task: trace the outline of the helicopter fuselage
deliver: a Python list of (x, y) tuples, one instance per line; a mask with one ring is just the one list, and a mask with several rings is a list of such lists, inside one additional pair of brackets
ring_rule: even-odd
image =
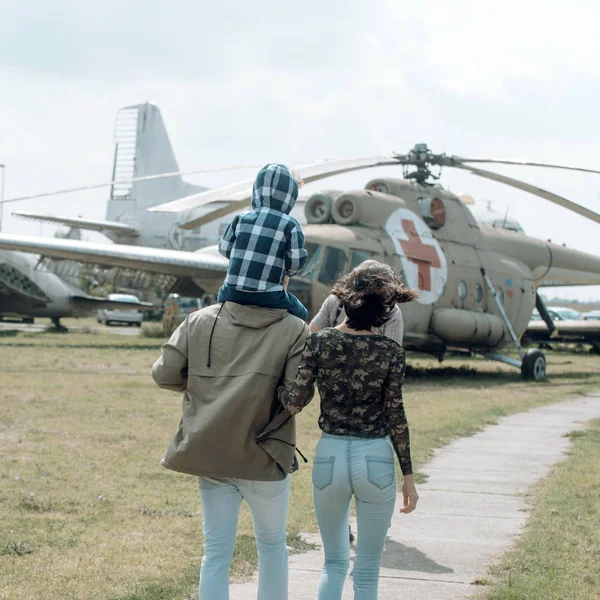
[(389, 264), (408, 286), (420, 291), (419, 299), (401, 307), (405, 325), (405, 347), (438, 354), (452, 348), (483, 352), (494, 351), (510, 343), (509, 324), (519, 338), (525, 331), (535, 305), (537, 287), (544, 284), (562, 285), (600, 282), (600, 258), (529, 237), (522, 233), (478, 223), (469, 209), (458, 197), (438, 186), (425, 186), (403, 180), (378, 179), (367, 184), (367, 189), (349, 193), (337, 198), (332, 217), (345, 223), (306, 225), (304, 229), (309, 258), (304, 270), (290, 282), (290, 289), (307, 305), (312, 317), (319, 308), (337, 277), (370, 258)]

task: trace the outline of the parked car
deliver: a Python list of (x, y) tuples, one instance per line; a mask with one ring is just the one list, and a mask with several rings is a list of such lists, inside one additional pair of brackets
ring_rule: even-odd
[(178, 294), (170, 294), (165, 302), (163, 315), (167, 315), (172, 318), (176, 318), (182, 321), (190, 314), (202, 308), (201, 299), (194, 297), (185, 297)]
[(202, 304), (199, 298), (191, 297), (184, 297), (177, 294), (170, 294), (165, 302), (162, 320), (163, 329), (168, 332), (174, 331), (185, 319), (188, 315), (202, 308)]
[(553, 320), (581, 320), (582, 316), (581, 313), (571, 308), (555, 306), (552, 306), (547, 308), (551, 315)]
[[(553, 321), (574, 320), (581, 320), (584, 316), (576, 310), (564, 307), (547, 307), (548, 313)], [(534, 309), (531, 319), (531, 321), (538, 321), (542, 320), (540, 315), (537, 309)], [(600, 311), (595, 311), (599, 313), (597, 318), (600, 318)]]
[(600, 310), (595, 310), (583, 314), (583, 319), (586, 320), (600, 320)]
[[(141, 309), (127, 308), (122, 309), (99, 309), (97, 312), (97, 321), (106, 325), (121, 323), (141, 327), (143, 316)], [(124, 302), (140, 303), (139, 299), (135, 296), (126, 294), (109, 294), (107, 297), (108, 300)]]

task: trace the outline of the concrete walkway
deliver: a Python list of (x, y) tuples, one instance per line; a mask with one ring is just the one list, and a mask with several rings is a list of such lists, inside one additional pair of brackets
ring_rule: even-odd
[[(379, 600), (406, 598), (413, 600), (451, 600), (468, 598), (481, 590), (474, 582), (488, 576), (488, 565), (509, 548), (527, 518), (526, 494), (529, 487), (548, 473), (552, 465), (563, 458), (569, 444), (566, 433), (583, 427), (584, 421), (600, 417), (600, 393), (502, 418), (495, 425), (472, 437), (462, 438), (437, 451), (423, 471), (428, 477), (427, 483), (418, 487), (420, 498), (418, 510), (409, 515), (395, 514), (382, 560), (379, 593)], [(318, 550), (290, 557), (290, 600), (316, 600), (319, 577), (323, 562), (322, 552)], [(256, 581), (232, 585), (231, 600), (254, 600), (256, 596)], [(343, 599), (353, 599), (351, 579), (347, 579)], [(319, 535), (309, 538), (319, 543)]]

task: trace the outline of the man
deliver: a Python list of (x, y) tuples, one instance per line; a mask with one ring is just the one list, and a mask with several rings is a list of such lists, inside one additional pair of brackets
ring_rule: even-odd
[[(345, 312), (338, 298), (333, 295), (329, 295), (325, 300), (319, 311), (312, 320), (309, 326), (311, 333), (315, 333), (320, 330), (326, 327), (335, 327), (344, 321), (346, 317)], [(402, 346), (404, 326), (402, 314), (397, 304), (389, 321), (379, 328), (374, 329), (374, 332), (382, 334), (398, 343)], [(357, 266), (354, 271), (358, 270), (373, 263), (378, 263), (378, 261), (368, 260)], [(394, 272), (389, 266), (390, 272)]]
[(308, 332), (307, 324), (284, 309), (271, 309), (226, 302), (190, 314), (162, 348), (160, 357), (153, 366), (153, 378), (161, 388), (183, 393), (182, 417), (178, 430), (162, 460), (162, 465), (169, 469), (198, 476), (202, 503), (205, 546), (200, 575), (199, 600), (225, 600), (229, 598), (229, 570), (234, 550), (238, 517), (242, 501), (246, 500), (253, 517), (259, 561), (258, 600), (286, 600), (288, 596), (288, 572), (286, 538), (286, 525), (290, 488), (289, 475), (295, 461), (295, 420), (278, 401), (276, 391), (278, 384), (292, 386)]

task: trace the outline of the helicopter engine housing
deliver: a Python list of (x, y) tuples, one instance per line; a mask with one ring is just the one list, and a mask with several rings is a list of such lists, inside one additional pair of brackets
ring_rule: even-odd
[(369, 190), (361, 190), (341, 195), (333, 202), (332, 215), (334, 222), (339, 225), (353, 225), (357, 224), (374, 227), (381, 227), (391, 213), (398, 209), (406, 206), (405, 201), (396, 196)]
[(332, 208), (333, 202), (344, 192), (336, 190), (327, 190), (322, 192), (316, 193), (310, 196), (306, 203), (304, 208), (305, 212), (305, 216), (308, 224), (326, 224), (331, 222), (332, 218)]

